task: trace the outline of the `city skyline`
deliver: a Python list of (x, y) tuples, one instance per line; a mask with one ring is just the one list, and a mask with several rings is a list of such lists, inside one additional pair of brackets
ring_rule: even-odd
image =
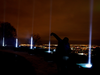
[[(0, 11), (1, 9), (0, 16), (0, 21), (3, 22), (8, 22), (17, 30), (18, 34), (18, 38), (23, 39), (29, 39), (32, 33), (35, 34), (39, 34), (43, 43), (48, 43), (49, 41), (49, 36), (50, 22), (51, 24), (51, 32), (53, 32), (57, 34), (57, 35), (63, 39), (64, 37), (68, 37), (70, 43), (84, 43), (88, 44), (89, 40), (89, 33), (90, 9), (90, 0), (78, 0), (74, 1), (64, 0), (52, 0), (52, 8), (50, 6), (50, 2), (51, 0), (15, 0), (1, 0), (0, 3)], [(93, 17), (92, 22), (93, 26), (92, 31), (92, 44), (99, 44), (100, 46), (100, 31), (99, 33), (100, 25), (99, 19), (100, 15), (100, 1), (98, 0), (94, 0), (93, 7)], [(57, 41), (52, 35), (51, 39), (51, 43), (57, 43)], [(51, 13), (51, 23), (50, 20), (50, 11)], [(51, 12), (50, 9), (52, 9), (53, 10)], [(32, 31), (33, 28), (33, 33)], [(17, 28), (18, 26), (18, 30)]]

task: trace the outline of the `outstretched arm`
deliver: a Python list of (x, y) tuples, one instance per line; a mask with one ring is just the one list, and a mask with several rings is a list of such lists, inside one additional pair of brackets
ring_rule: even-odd
[(59, 41), (61, 41), (61, 38), (56, 35), (55, 33), (51, 33), (51, 36), (53, 36)]

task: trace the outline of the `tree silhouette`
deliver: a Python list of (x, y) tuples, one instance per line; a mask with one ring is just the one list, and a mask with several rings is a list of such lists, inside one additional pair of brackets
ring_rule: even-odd
[(16, 32), (16, 30), (10, 23), (6, 22), (1, 22), (0, 25), (0, 45), (2, 45), (2, 40), (3, 36), (5, 39), (5, 43), (6, 45), (10, 45), (15, 46), (15, 39), (17, 35)]
[(41, 36), (40, 38), (39, 34), (35, 34), (34, 33), (33, 38), (34, 45), (38, 45), (42, 44), (41, 40)]

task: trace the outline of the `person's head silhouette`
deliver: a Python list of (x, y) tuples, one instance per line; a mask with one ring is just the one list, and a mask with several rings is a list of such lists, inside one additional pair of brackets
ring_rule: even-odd
[(66, 36), (63, 40), (64, 43), (67, 44), (69, 40)]

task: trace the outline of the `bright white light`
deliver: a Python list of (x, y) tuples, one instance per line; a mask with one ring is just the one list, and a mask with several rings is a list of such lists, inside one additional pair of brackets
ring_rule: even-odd
[(86, 64), (87, 69), (88, 68), (91, 68), (92, 66), (92, 64)]
[(16, 37), (16, 48), (18, 48), (18, 39)]
[(44, 52), (53, 54), (53, 52), (51, 51), (46, 51)]
[(49, 47), (48, 52), (50, 53), (51, 52), (50, 49), (50, 40), (49, 43)]
[(48, 53), (51, 53), (51, 51), (48, 51)]
[(78, 55), (84, 55), (84, 53), (78, 53)]
[(33, 37), (31, 37), (31, 42), (30, 49), (33, 49)]
[(84, 63), (78, 63), (76, 64), (84, 68), (91, 68), (92, 66), (92, 64)]
[(4, 38), (3, 36), (3, 41), (2, 46), (4, 46), (5, 40), (4, 42)]

